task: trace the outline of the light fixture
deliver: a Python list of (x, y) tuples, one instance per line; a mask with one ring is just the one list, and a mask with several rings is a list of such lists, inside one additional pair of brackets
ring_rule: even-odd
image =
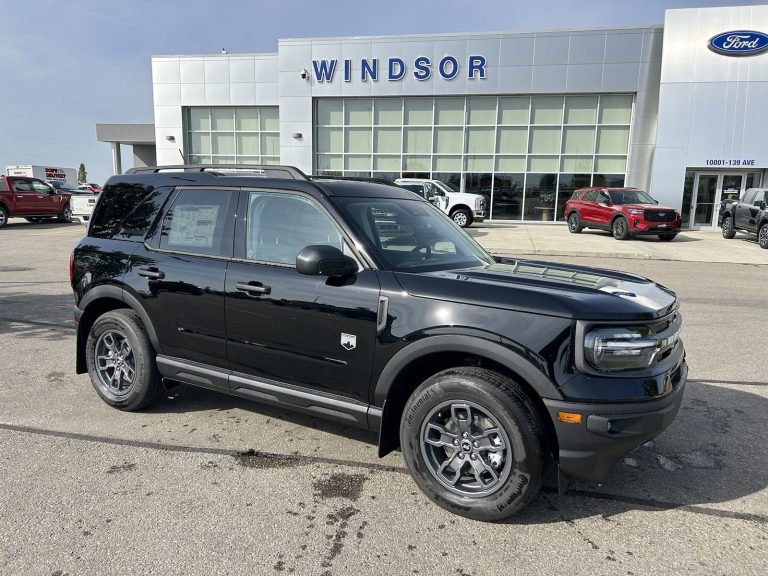
[(303, 134), (300, 132), (295, 132), (291, 134), (294, 139), (301, 139), (303, 138)]
[(175, 136), (171, 135), (167, 135), (166, 138), (167, 141), (171, 142), (175, 142)]

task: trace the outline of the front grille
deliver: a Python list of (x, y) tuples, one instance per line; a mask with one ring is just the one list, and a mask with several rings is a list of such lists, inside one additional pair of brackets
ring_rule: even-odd
[(651, 222), (672, 222), (676, 220), (676, 215), (674, 210), (644, 210), (644, 216), (645, 220)]

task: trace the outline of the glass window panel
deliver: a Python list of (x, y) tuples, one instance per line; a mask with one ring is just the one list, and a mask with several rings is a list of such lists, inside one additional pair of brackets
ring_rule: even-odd
[(440, 172), (433, 174), (433, 178), (447, 185), (451, 189), (457, 192), (461, 191), (462, 184), (461, 183), (462, 177), (462, 173), (452, 172)]
[(348, 125), (370, 125), (372, 121), (372, 100), (368, 99), (345, 99), (345, 123)]
[(374, 128), (374, 152), (383, 153), (400, 153), (402, 149), (402, 135), (401, 128)]
[(463, 151), (463, 128), (435, 128), (435, 144), (434, 151), (437, 153), (446, 153), (461, 154)]
[(401, 125), (403, 119), (402, 100), (398, 98), (383, 98), (374, 100), (374, 124), (379, 125)]
[(468, 124), (475, 125), (496, 125), (497, 98), (487, 97), (471, 97), (467, 99), (468, 117)]
[(216, 154), (235, 154), (235, 144), (234, 133), (229, 132), (227, 133), (212, 133), (213, 153)]
[(592, 186), (597, 187), (625, 187), (625, 174), (595, 174), (593, 177), (593, 182)]
[(557, 183), (557, 174), (543, 174), (529, 173), (526, 177), (526, 183), (524, 209), (524, 219), (528, 220), (543, 221), (550, 221), (554, 219), (556, 191)]
[(234, 131), (234, 112), (232, 108), (210, 108), (211, 118), (211, 129), (215, 131)]
[(345, 170), (370, 171), (371, 169), (371, 157), (366, 155), (365, 156), (351, 155), (347, 155), (345, 158)]
[(191, 154), (195, 155), (198, 154), (211, 154), (211, 140), (210, 133), (200, 133), (192, 132), (190, 135)]
[(531, 124), (561, 124), (563, 115), (563, 96), (536, 96), (531, 98)]
[(492, 172), (493, 168), (493, 156), (467, 156), (465, 159), (466, 170), (476, 172)]
[(595, 172), (608, 172), (615, 173), (624, 172), (626, 168), (626, 157), (622, 156), (618, 157), (614, 156), (608, 157), (604, 157), (598, 156), (595, 160)]
[(237, 154), (256, 155), (260, 155), (259, 138), (258, 134), (237, 134), (236, 138), (237, 142)]
[(275, 155), (279, 156), (280, 151), (279, 136), (278, 134), (262, 133), (261, 136), (261, 155)]
[(319, 128), (317, 130), (317, 139), (316, 148), (319, 153), (340, 153), (343, 149), (342, 128)]
[(404, 101), (404, 119), (406, 125), (432, 125), (433, 121), (433, 98), (406, 98)]
[(591, 174), (560, 174), (559, 179), (557, 206), (555, 213), (555, 220), (565, 220), (563, 211), (566, 201), (570, 198), (574, 191), (583, 188), (590, 187), (591, 183)]
[(235, 113), (236, 129), (239, 131), (259, 131), (259, 108), (236, 108)]
[(260, 156), (244, 156), (238, 153), (237, 158), (237, 162), (244, 164), (258, 164), (263, 163)]
[(520, 220), (522, 216), (523, 195), (524, 177), (524, 173), (497, 173), (494, 177), (494, 185), (492, 199), (492, 217), (496, 219)]
[(401, 171), (400, 173), (399, 157), (398, 160), (398, 164), (397, 168), (393, 171), (385, 172), (373, 172), (372, 176), (375, 178), (381, 178), (389, 181), (393, 181), (400, 177)]
[(546, 171), (557, 172), (559, 162), (558, 157), (544, 156), (528, 156), (528, 172), (539, 172)]
[(274, 156), (263, 156), (261, 162), (262, 164), (271, 165), (275, 165), (280, 163), (279, 158), (280, 157)]
[(529, 122), (530, 97), (503, 97), (499, 99), (499, 124), (522, 124), (527, 125)]
[(567, 96), (565, 102), (565, 115), (564, 120), (566, 124), (596, 124), (598, 96)]
[(317, 170), (342, 170), (343, 166), (342, 155), (317, 154)]
[(584, 156), (580, 157), (572, 156), (563, 156), (561, 160), (561, 172), (592, 172), (593, 158), (590, 154), (590, 156)]
[(403, 163), (403, 170), (415, 171), (429, 174), (430, 168), (430, 160), (429, 156), (405, 156)]
[(467, 147), (466, 152), (472, 154), (493, 154), (495, 146), (495, 128), (467, 128)]
[(461, 156), (435, 156), (433, 159), (433, 168), (435, 171), (454, 172), (454, 171), (459, 172), (462, 170), (462, 160)]
[(626, 154), (628, 149), (629, 131), (629, 127), (601, 127), (598, 129), (597, 144), (597, 153), (602, 154)]
[(374, 156), (373, 162), (373, 166), (374, 170), (380, 170), (395, 171), (399, 172), (401, 168), (401, 160), (400, 156)]
[(464, 192), (469, 193), (483, 195), (486, 199), (486, 206), (490, 203), (491, 198), (493, 175), (490, 171), (486, 173), (471, 173), (465, 174), (465, 188)]
[(345, 151), (349, 153), (371, 153), (371, 128), (349, 128), (346, 133)]
[(562, 151), (567, 154), (593, 154), (595, 143), (595, 129), (591, 127), (564, 127)]
[(600, 111), (599, 122), (602, 124), (629, 124), (631, 119), (632, 99), (632, 95), (602, 95), (600, 98)]
[(523, 156), (511, 156), (507, 157), (503, 156), (496, 156), (496, 172), (525, 172), (526, 168), (526, 158)]
[(462, 98), (435, 98), (435, 124), (440, 125), (464, 125), (464, 108), (465, 100)]
[(263, 107), (260, 112), (260, 119), (261, 129), (267, 131), (279, 131), (279, 122), (278, 107)]
[(198, 131), (206, 131), (210, 130), (210, 125), (209, 108), (191, 108), (189, 111), (189, 130)]
[(190, 164), (212, 164), (211, 156), (192, 155), (188, 157)]
[(431, 153), (432, 149), (432, 132), (431, 128), (409, 128), (405, 130), (405, 152), (412, 153)]
[(213, 163), (218, 164), (235, 164), (236, 160), (235, 156), (214, 156), (213, 159)]
[(517, 127), (513, 128), (507, 127), (500, 127), (498, 130), (498, 138), (497, 153), (508, 154), (526, 154), (528, 146), (528, 127)]
[(343, 101), (339, 99), (318, 99), (317, 104), (317, 125), (343, 125)]
[(530, 140), (529, 153), (536, 154), (558, 154), (560, 150), (560, 134), (561, 130), (559, 127), (545, 128), (536, 128), (532, 127), (530, 130)]

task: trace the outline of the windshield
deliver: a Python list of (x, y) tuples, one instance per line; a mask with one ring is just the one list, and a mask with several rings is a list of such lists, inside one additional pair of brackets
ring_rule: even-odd
[(367, 244), (372, 256), (383, 264), (386, 269), (397, 271), (418, 272), (484, 266), (493, 263), (493, 259), (478, 244), (432, 204), (417, 200), (335, 197), (333, 201), (359, 235)]
[(623, 190), (621, 191), (608, 191), (612, 204), (656, 204), (657, 202), (644, 191), (636, 190)]
[(444, 191), (448, 193), (459, 192), (459, 188), (454, 184), (448, 184), (442, 181), (438, 180), (432, 181), (440, 188)]

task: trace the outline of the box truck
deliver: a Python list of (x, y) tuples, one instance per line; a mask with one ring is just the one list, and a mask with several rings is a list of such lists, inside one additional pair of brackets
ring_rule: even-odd
[(74, 187), (78, 187), (77, 172), (74, 168), (64, 168), (51, 166), (35, 165), (14, 165), (6, 167), (6, 176), (22, 176), (37, 178), (49, 181), (66, 181)]

